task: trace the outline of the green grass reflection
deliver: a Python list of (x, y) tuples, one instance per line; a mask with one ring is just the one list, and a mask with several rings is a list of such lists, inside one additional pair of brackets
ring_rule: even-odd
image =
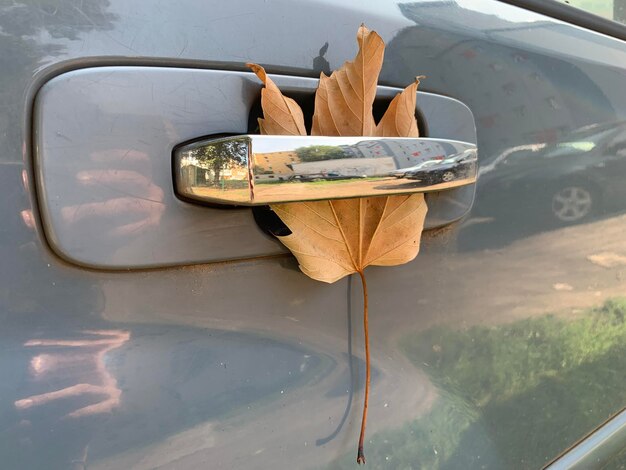
[[(441, 391), (439, 398), (427, 414), (399, 429), (373, 435), (367, 446), (368, 465), (372, 468), (417, 469), (487, 468), (539, 468), (626, 404), (626, 299), (609, 300), (601, 307), (587, 310), (572, 320), (549, 315), (493, 327), (477, 326), (461, 331), (441, 326), (403, 339), (401, 347), (415, 365), (426, 372)], [(340, 467), (353, 465), (352, 455), (338, 462)]]

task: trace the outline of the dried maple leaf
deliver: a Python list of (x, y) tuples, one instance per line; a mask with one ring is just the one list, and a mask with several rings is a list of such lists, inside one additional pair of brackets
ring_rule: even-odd
[[(357, 459), (358, 464), (365, 463), (363, 449), (370, 383), (370, 366), (367, 287), (363, 269), (370, 265), (389, 266), (403, 264), (413, 259), (418, 254), (421, 234), (427, 209), (423, 194), (403, 195), (277, 204), (270, 205), (291, 231), (290, 235), (279, 238), (295, 255), (303, 272), (314, 279), (330, 283), (357, 272), (363, 282), (366, 373), (364, 405)], [(384, 43), (378, 34), (361, 25), (357, 35), (359, 50), (354, 61), (349, 61), (328, 77), (322, 72), (315, 98), (315, 107), (311, 134), (329, 136), (378, 136), (419, 137), (415, 116), (416, 92), (420, 77), (393, 99), (379, 124), (375, 123), (372, 112), (378, 79), (384, 55)], [(292, 100), (284, 96), (259, 65), (247, 64), (267, 86), (262, 91), (262, 107), (265, 119), (259, 119), (260, 134), (279, 134), (306, 135), (301, 108)]]
[(415, 118), (416, 98), (416, 94), (419, 83), (419, 79), (424, 77), (416, 77), (415, 82), (407, 87), (400, 93), (394, 97), (383, 117), (376, 127), (374, 135), (382, 137), (419, 137), (419, 132)]
[(292, 99), (284, 96), (272, 80), (266, 74), (265, 69), (257, 64), (247, 64), (265, 85), (261, 93), (261, 104), (264, 114), (265, 119), (258, 118), (260, 134), (279, 135), (306, 135), (306, 131), (303, 114), (299, 105)]
[(325, 282), (332, 283), (352, 273), (361, 272), (369, 265), (388, 266), (403, 264), (415, 258), (418, 252), (426, 208), (422, 194), (376, 197), (279, 204), (273, 204), (272, 208), (293, 234), (279, 238), (298, 259), (302, 271), (311, 278)]

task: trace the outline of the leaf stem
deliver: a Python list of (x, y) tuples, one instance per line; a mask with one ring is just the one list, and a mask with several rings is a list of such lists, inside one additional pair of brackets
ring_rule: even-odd
[(363, 318), (364, 330), (365, 355), (366, 359), (366, 378), (363, 411), (358, 450), (357, 459), (358, 465), (367, 463), (364, 456), (364, 442), (367, 419), (368, 404), (370, 383), (370, 359), (369, 344), (368, 321), (368, 293), (366, 279), (363, 270), (359, 270), (358, 273), (361, 279), (362, 284), (364, 308)]

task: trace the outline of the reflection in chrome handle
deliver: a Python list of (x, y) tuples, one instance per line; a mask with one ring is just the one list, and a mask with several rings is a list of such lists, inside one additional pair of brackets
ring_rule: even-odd
[(242, 135), (197, 142), (177, 148), (173, 157), (177, 193), (185, 198), (203, 202), (236, 205), (260, 205), (273, 203), (438, 191), (475, 183), (477, 175), (477, 150), (474, 144), (444, 139), (411, 138), (338, 137)]

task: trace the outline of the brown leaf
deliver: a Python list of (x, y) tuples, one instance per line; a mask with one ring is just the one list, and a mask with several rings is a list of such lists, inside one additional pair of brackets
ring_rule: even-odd
[(415, 81), (394, 97), (380, 122), (377, 126), (375, 135), (383, 137), (419, 137), (419, 132), (415, 116), (417, 88), (420, 82), (419, 79), (424, 77), (416, 77)]
[[(280, 239), (295, 255), (303, 272), (314, 279), (331, 283), (355, 272), (362, 272), (367, 265), (396, 265), (405, 263), (415, 258), (419, 250), (419, 242), (427, 208), (422, 194), (414, 194), (328, 201), (277, 204), (270, 206), (293, 233)], [(394, 98), (377, 128), (374, 124), (372, 110), (378, 76), (382, 63), (384, 44), (379, 36), (362, 25), (357, 36), (360, 48), (354, 62), (347, 62), (329, 77), (321, 74), (315, 102), (312, 135), (377, 135), (411, 137), (419, 135), (415, 115), (415, 104), (418, 79)], [(356, 128), (358, 115), (365, 117)]]
[(403, 264), (415, 258), (419, 250), (420, 238), (426, 212), (426, 204), (421, 194), (395, 196), (279, 204), (272, 205), (272, 208), (293, 233), (280, 239), (298, 259), (302, 271), (311, 278), (321, 281), (331, 283), (355, 272), (362, 272), (368, 265), (389, 266)]
[(284, 96), (272, 80), (267, 76), (263, 67), (257, 64), (247, 63), (246, 65), (257, 75), (265, 85), (261, 93), (261, 104), (264, 114), (265, 119), (259, 118), (260, 134), (279, 135), (306, 135), (306, 130), (302, 111), (299, 105), (292, 99)]
[(333, 72), (330, 77), (321, 74), (318, 92), (316, 93), (314, 114), (311, 135), (340, 136), (359, 136), (374, 135), (375, 123), (372, 113), (372, 107), (376, 94), (376, 89), (378, 77), (382, 65), (384, 53), (384, 43), (378, 34), (362, 25), (358, 30), (357, 39), (360, 48), (354, 61), (348, 61), (338, 70)]
[[(295, 255), (303, 272), (313, 279), (331, 283), (357, 271), (362, 281), (364, 298), (364, 330), (366, 365), (366, 379), (363, 412), (357, 457), (357, 464), (365, 463), (364, 444), (370, 383), (370, 365), (368, 323), (368, 298), (366, 281), (363, 271), (369, 265), (389, 266), (402, 264), (414, 259), (419, 250), (421, 234), (427, 209), (423, 194), (411, 194), (394, 196), (277, 204), (270, 206), (293, 233), (279, 238)], [(384, 56), (384, 43), (378, 34), (361, 25), (357, 35), (359, 50), (354, 62), (347, 62), (329, 77), (322, 73), (315, 98), (315, 108), (311, 134), (329, 136), (386, 136), (415, 137), (419, 135), (415, 115), (416, 92), (419, 78), (394, 98), (377, 127), (372, 114), (378, 78)], [(301, 109), (293, 101), (283, 96), (261, 67), (248, 64), (266, 85), (261, 99), (265, 120), (259, 119), (261, 133), (305, 135)]]

